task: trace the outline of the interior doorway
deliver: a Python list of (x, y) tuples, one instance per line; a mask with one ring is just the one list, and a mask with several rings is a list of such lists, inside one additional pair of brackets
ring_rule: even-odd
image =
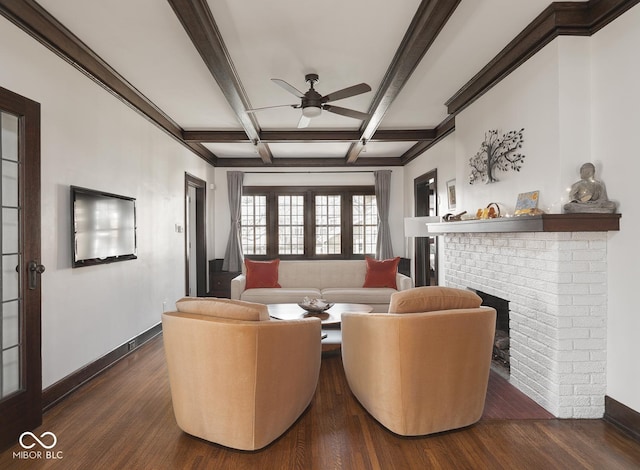
[[(438, 285), (438, 262), (437, 237), (415, 237), (415, 259), (414, 263), (415, 275), (415, 283), (416, 287), (423, 286), (433, 286)], [(437, 170), (435, 169), (418, 177), (414, 181), (415, 213), (415, 217), (432, 216), (438, 216), (437, 193)]]
[(0, 197), (2, 208), (0, 219), (2, 227), (0, 234), (1, 259), (0, 286), (0, 451), (17, 443), (21, 433), (33, 430), (42, 423), (41, 301), (40, 277), (45, 267), (41, 264), (40, 163), (40, 104), (0, 87), (0, 158), (1, 162)]
[(185, 267), (186, 285), (185, 292), (187, 296), (205, 296), (207, 292), (207, 273), (206, 268), (207, 264), (206, 243), (206, 182), (185, 172)]

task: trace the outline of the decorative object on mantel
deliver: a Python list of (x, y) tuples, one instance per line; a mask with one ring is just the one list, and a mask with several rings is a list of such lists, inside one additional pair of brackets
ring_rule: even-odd
[(482, 143), (480, 149), (474, 156), (470, 158), (471, 173), (469, 179), (469, 183), (472, 184), (480, 179), (486, 183), (492, 183), (498, 181), (495, 177), (495, 171), (506, 171), (510, 168), (519, 172), (526, 155), (514, 152), (522, 146), (524, 128), (519, 131), (511, 131), (503, 135), (499, 135), (497, 130), (490, 130), (485, 133), (485, 139)]
[(456, 186), (455, 184), (456, 180), (452, 179), (446, 182), (447, 190), (448, 206), (449, 210), (455, 210), (456, 208)]
[(449, 213), (444, 215), (443, 217), (443, 221), (447, 222), (460, 221), (462, 220), (462, 216), (466, 214), (467, 212), (468, 211), (464, 211), (457, 214)]
[(530, 215), (539, 215), (545, 212), (539, 209), (538, 208), (539, 194), (539, 190), (519, 194), (517, 200), (514, 214), (515, 216)]
[(478, 209), (476, 213), (476, 219), (481, 219), (481, 220), (497, 218), (501, 216), (500, 208), (498, 204), (493, 202), (488, 204), (486, 208), (482, 209)]
[(595, 179), (595, 166), (591, 163), (584, 163), (580, 169), (580, 180), (572, 185), (569, 194), (569, 198), (570, 202), (564, 205), (564, 211), (567, 213), (614, 213), (616, 209), (616, 204), (608, 199), (605, 186), (601, 181)]

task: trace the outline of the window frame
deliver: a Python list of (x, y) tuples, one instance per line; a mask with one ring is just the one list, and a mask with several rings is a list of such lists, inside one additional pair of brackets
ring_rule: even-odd
[[(246, 227), (243, 223), (244, 214), (242, 214), (242, 210), (244, 207), (244, 196), (250, 196), (254, 198), (252, 206), (253, 210), (252, 221), (253, 223), (247, 225), (253, 228), (253, 251), (255, 251), (256, 245), (256, 228), (264, 228), (265, 234), (265, 240), (269, 231), (268, 220), (265, 216), (265, 225), (258, 225), (255, 223), (256, 219), (256, 213), (255, 208), (262, 206), (256, 204), (255, 198), (263, 196), (264, 195), (257, 194), (253, 195), (243, 194), (242, 198), (241, 207), (241, 214), (240, 223), (241, 225), (240, 234), (242, 249), (244, 252), (245, 247), (242, 241), (244, 238), (243, 232)], [(267, 206), (268, 202), (265, 196), (264, 208), (266, 214), (267, 210)], [(247, 255), (254, 256), (260, 256), (260, 254), (250, 253)]]
[[(314, 230), (313, 243), (311, 248), (313, 251), (313, 256), (323, 257), (334, 255), (342, 255), (345, 247), (344, 230), (345, 226), (344, 211), (346, 203), (344, 194), (315, 192), (312, 197), (312, 202), (314, 214), (313, 221), (313, 232)], [(325, 224), (319, 225), (317, 222), (318, 216), (317, 208), (318, 210), (317, 199), (319, 197), (334, 197), (339, 195), (340, 201), (340, 225)], [(316, 251), (317, 247), (318, 231), (319, 227), (327, 228), (327, 237), (329, 237), (330, 227), (339, 227), (340, 231), (340, 253), (334, 253), (318, 254)], [(326, 216), (329, 221), (329, 212), (328, 210)], [(329, 209), (330, 205), (326, 205), (325, 208)]]
[[(365, 247), (366, 243), (367, 237), (366, 239), (367, 227), (372, 226), (369, 224), (367, 224), (366, 207), (366, 199), (363, 205), (363, 221), (362, 225), (360, 225), (363, 229), (363, 234), (365, 237)], [(377, 210), (377, 202), (375, 198), (375, 194), (371, 195), (362, 195), (358, 194), (358, 196), (373, 196), (373, 199), (376, 204), (376, 220), (379, 216)], [(353, 222), (353, 211), (351, 217), (351, 225), (352, 231), (356, 225)], [(375, 249), (378, 239), (372, 241), (374, 250), (375, 255)], [(377, 221), (375, 225), (377, 231)], [(360, 256), (365, 256), (365, 254), (360, 254)], [(353, 242), (353, 234), (351, 239)], [(377, 232), (375, 237), (377, 238)], [(353, 203), (351, 206), (353, 207)], [(353, 245), (352, 248), (353, 251)]]
[[(248, 259), (263, 260), (278, 258), (285, 260), (325, 259), (364, 259), (365, 254), (353, 254), (353, 226), (352, 195), (375, 195), (375, 186), (319, 186), (315, 187), (297, 186), (243, 186), (243, 195), (249, 196), (258, 195), (266, 196), (267, 228), (267, 255), (245, 255)], [(278, 195), (304, 195), (304, 254), (300, 255), (278, 254)], [(315, 195), (341, 195), (341, 236), (342, 254), (315, 254), (316, 226), (315, 227), (316, 214)]]
[[(307, 241), (308, 233), (307, 200), (307, 196), (305, 193), (293, 192), (288, 192), (284, 193), (280, 192), (280, 193), (275, 194), (274, 202), (275, 214), (275, 232), (273, 232), (273, 236), (275, 248), (275, 252), (279, 253), (280, 245), (280, 204), (279, 197), (288, 197), (291, 203), (293, 198), (302, 197), (302, 203), (303, 211), (302, 218), (303, 240), (302, 255), (298, 253), (292, 254), (279, 254), (280, 257), (292, 257), (303, 256), (307, 251), (308, 239)], [(287, 224), (285, 227), (293, 228), (299, 225)], [(267, 219), (271, 218), (271, 215), (267, 207)], [(271, 236), (270, 231), (267, 231), (267, 241)], [(289, 236), (293, 237), (293, 230)], [(291, 248), (297, 246), (292, 243)], [(290, 207), (294, 207), (294, 205), (290, 203)], [(290, 215), (291, 219), (294, 216)], [(269, 241), (266, 245), (269, 246)]]

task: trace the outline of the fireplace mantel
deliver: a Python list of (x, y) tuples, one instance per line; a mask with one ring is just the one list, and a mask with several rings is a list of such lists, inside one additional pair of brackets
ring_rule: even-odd
[(580, 213), (576, 214), (546, 214), (531, 216), (505, 217), (481, 220), (477, 219), (460, 221), (435, 223), (427, 224), (428, 231), (434, 234), (457, 233), (502, 233), (525, 232), (590, 232), (619, 231), (619, 222), (622, 214)]

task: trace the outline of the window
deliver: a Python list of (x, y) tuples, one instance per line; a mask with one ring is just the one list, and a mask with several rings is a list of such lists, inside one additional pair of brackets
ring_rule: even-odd
[(339, 254), (342, 252), (341, 233), (341, 227), (342, 223), (341, 216), (341, 195), (315, 195), (315, 255)]
[(290, 259), (324, 258), (337, 259), (362, 258), (366, 254), (375, 254), (377, 231), (377, 209), (373, 186), (352, 187), (244, 187), (241, 209), (241, 231), (243, 254), (256, 258), (269, 258), (282, 257)]
[(297, 255), (304, 254), (304, 216), (305, 208), (303, 196), (289, 195), (278, 195), (278, 255)]
[(267, 255), (267, 214), (266, 209), (267, 197), (264, 195), (243, 195), (241, 203), (241, 242), (244, 255)]
[(352, 204), (353, 210), (353, 250), (354, 254), (372, 254), (376, 252), (377, 234), (377, 226), (378, 218), (376, 200), (374, 195), (354, 195)]

